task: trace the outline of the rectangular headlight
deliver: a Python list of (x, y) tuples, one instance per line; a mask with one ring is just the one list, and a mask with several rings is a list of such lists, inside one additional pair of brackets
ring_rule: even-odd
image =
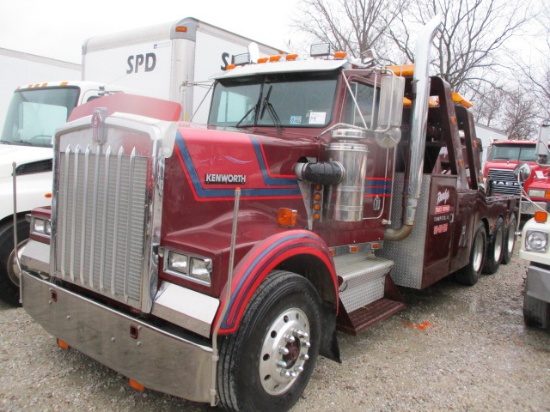
[(211, 286), (212, 260), (207, 258), (201, 258), (167, 250), (165, 253), (165, 258), (164, 269), (167, 273), (193, 281), (207, 286)]
[(40, 234), (38, 235), (46, 236), (50, 236), (51, 234), (51, 223), (49, 219), (41, 219), (43, 218), (32, 217), (31, 222), (31, 233)]
[(170, 271), (185, 275), (188, 274), (188, 257), (185, 255), (170, 251), (169, 250), (168, 256), (167, 263), (166, 267), (168, 271)]
[(545, 198), (546, 191), (545, 190), (535, 189), (529, 189), (529, 193), (528, 191), (529, 197), (540, 198)]

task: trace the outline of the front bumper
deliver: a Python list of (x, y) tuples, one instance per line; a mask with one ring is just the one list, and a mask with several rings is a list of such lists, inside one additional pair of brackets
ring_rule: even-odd
[(548, 203), (546, 202), (540, 201), (536, 201), (532, 202), (523, 200), (520, 203), (520, 214), (534, 215), (535, 212), (540, 210), (547, 211), (548, 209)]
[(201, 340), (173, 330), (168, 331), (109, 308), (22, 271), (22, 298), (24, 308), (46, 331), (97, 361), (151, 389), (198, 402), (210, 402), (210, 389), (214, 387), (212, 375), (212, 348)]
[(531, 265), (528, 267), (526, 284), (525, 288), (525, 292), (527, 295), (539, 300), (550, 303), (550, 270), (537, 266)]

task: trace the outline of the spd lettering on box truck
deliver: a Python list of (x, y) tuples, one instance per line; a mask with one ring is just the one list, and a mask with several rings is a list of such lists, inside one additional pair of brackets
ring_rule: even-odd
[(143, 54), (133, 55), (129, 56), (127, 60), (128, 64), (128, 71), (127, 69), (126, 74), (137, 73), (142, 65), (145, 72), (150, 72), (154, 70), (156, 65), (156, 53), (147, 53)]

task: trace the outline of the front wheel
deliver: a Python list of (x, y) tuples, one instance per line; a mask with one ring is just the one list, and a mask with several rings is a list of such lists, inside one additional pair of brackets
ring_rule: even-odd
[[(0, 228), (0, 299), (13, 306), (19, 306), (19, 289), (20, 279), (19, 270), (15, 261), (15, 254), (13, 234), (13, 222), (9, 221)], [(25, 243), (29, 236), (29, 232), (30, 224), (23, 218), (17, 220), (17, 232), (19, 245), (18, 252)]]
[(472, 245), (468, 264), (455, 273), (455, 279), (460, 283), (471, 286), (475, 284), (479, 280), (484, 264), (485, 254), (487, 243), (487, 237), (484, 225), (481, 221), (476, 228), (475, 234)]
[(217, 382), (220, 404), (225, 410), (240, 411), (284, 411), (289, 409), (296, 403), (306, 386), (313, 371), (319, 350), (321, 329), (321, 304), (319, 296), (312, 284), (305, 278), (293, 273), (282, 271), (274, 271), (268, 276), (255, 293), (244, 315), (239, 328), (235, 334), (221, 338)]

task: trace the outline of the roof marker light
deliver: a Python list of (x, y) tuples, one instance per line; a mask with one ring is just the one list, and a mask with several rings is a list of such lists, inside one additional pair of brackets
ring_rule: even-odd
[(270, 62), (276, 62), (280, 60), (282, 56), (280, 55), (272, 55), (274, 56), (270, 56), (269, 59)]
[(294, 61), (298, 58), (298, 54), (289, 54), (287, 55), (286, 56), (286, 60), (289, 61)]

